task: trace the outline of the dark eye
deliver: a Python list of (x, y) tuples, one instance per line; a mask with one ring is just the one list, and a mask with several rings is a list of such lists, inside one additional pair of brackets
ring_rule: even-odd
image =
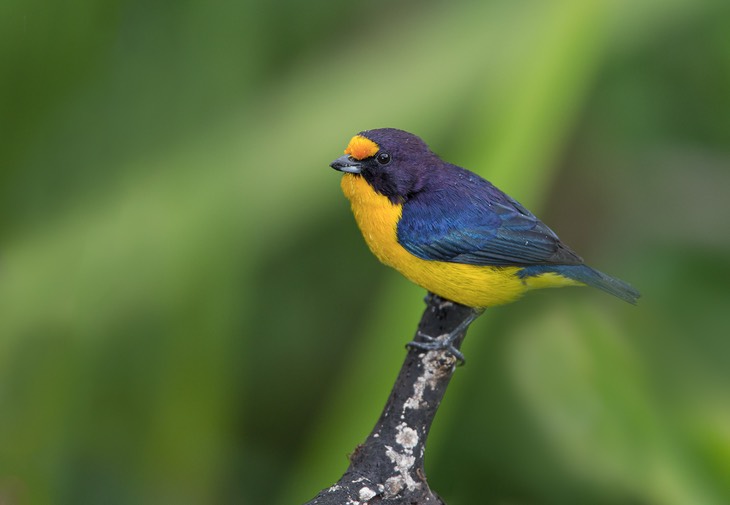
[(384, 165), (389, 163), (391, 159), (390, 155), (388, 153), (382, 152), (377, 155), (376, 160), (379, 164)]

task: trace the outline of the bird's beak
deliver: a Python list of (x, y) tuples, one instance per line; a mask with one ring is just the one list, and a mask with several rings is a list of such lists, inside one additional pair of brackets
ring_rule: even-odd
[(334, 169), (343, 172), (355, 174), (360, 174), (362, 170), (362, 166), (360, 162), (348, 155), (344, 155), (331, 163), (330, 166)]

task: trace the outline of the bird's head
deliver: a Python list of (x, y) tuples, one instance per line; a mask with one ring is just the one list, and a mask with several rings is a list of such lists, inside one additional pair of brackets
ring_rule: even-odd
[(329, 165), (334, 169), (356, 177), (363, 177), (375, 191), (385, 196), (395, 203), (401, 203), (408, 200), (412, 195), (423, 189), (427, 175), (440, 160), (419, 137), (401, 130), (390, 128), (363, 131), (353, 137), (345, 150), (345, 154)]

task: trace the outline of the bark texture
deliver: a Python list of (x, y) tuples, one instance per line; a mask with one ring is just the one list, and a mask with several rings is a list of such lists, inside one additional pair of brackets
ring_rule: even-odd
[[(424, 470), (424, 460), (426, 441), (432, 423), (457, 364), (457, 359), (447, 350), (426, 351), (410, 348), (382, 413), (374, 428), (364, 443), (358, 446), (351, 455), (349, 468), (338, 482), (321, 492), (305, 505), (393, 505), (397, 504), (420, 505), (445, 504), (429, 487)], [(426, 299), (427, 307), (422, 317), (414, 341), (423, 341), (422, 334), (438, 337), (453, 331), (472, 314), (472, 309), (430, 294)], [(466, 328), (456, 339), (453, 344), (456, 349), (460, 348), (466, 333)]]

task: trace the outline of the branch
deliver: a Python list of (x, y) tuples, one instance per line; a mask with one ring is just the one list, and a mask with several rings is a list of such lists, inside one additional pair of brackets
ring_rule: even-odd
[[(413, 505), (444, 505), (443, 501), (429, 488), (423, 467), (425, 446), (430, 427), (457, 364), (456, 358), (446, 350), (426, 351), (410, 348), (381, 416), (365, 442), (356, 448), (350, 458), (350, 466), (337, 483), (321, 492), (305, 505), (391, 505), (407, 503)], [(470, 308), (430, 294), (426, 298), (427, 307), (420, 321), (415, 341), (423, 341), (420, 335), (443, 336), (453, 331), (474, 312)], [(459, 350), (466, 333), (465, 329), (452, 344)]]

